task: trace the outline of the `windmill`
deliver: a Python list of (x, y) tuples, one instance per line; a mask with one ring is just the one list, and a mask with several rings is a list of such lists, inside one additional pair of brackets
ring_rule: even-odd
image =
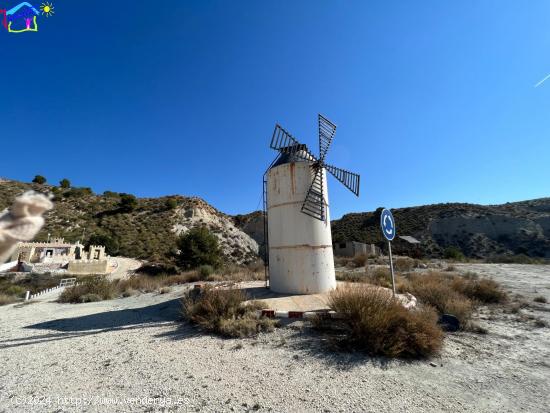
[(360, 178), (358, 174), (324, 163), (336, 131), (336, 125), (319, 113), (318, 119), (319, 137), (319, 156), (317, 157), (305, 146), (277, 123), (269, 146), (280, 153), (264, 174), (264, 208), (267, 217), (265, 228), (267, 250), (266, 263), (269, 267), (269, 285), (274, 292), (310, 294), (328, 291), (336, 287), (333, 258), (326, 174), (326, 170), (358, 197)]

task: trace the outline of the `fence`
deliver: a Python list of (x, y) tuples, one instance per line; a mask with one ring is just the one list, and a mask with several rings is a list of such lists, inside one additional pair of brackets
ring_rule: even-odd
[(77, 281), (76, 283), (76, 278), (70, 278), (66, 279), (62, 279), (59, 284), (58, 286), (43, 290), (35, 294), (30, 294), (30, 290), (26, 292), (25, 301), (27, 301), (31, 299), (37, 298), (47, 293), (68, 287), (78, 285)]

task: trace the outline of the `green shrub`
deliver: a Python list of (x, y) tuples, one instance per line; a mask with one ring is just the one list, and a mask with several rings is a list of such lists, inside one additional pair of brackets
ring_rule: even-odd
[(42, 185), (46, 183), (47, 181), (45, 177), (40, 175), (36, 175), (32, 181), (34, 183), (36, 183)]
[(202, 265), (198, 268), (198, 272), (200, 276), (202, 279), (206, 279), (206, 278), (214, 273), (214, 268), (210, 265)]
[(88, 249), (90, 245), (103, 246), (105, 247), (105, 252), (109, 255), (114, 256), (118, 254), (120, 249), (118, 239), (114, 237), (104, 234), (92, 234), (88, 240), (86, 245)]
[(356, 285), (352, 287), (339, 288), (330, 294), (329, 303), (330, 308), (340, 314), (343, 318), (340, 322), (344, 332), (341, 338), (344, 343), (352, 348), (364, 351), (372, 355), (381, 355), (389, 357), (416, 358), (425, 357), (435, 354), (441, 348), (443, 336), (441, 329), (437, 325), (437, 315), (434, 310), (428, 307), (424, 307), (411, 311), (406, 309), (386, 290), (374, 287)]
[(85, 196), (89, 196), (94, 194), (91, 188), (87, 187), (81, 187), (79, 188), (72, 188), (69, 190), (63, 193), (63, 196), (67, 198), (81, 198)]
[(175, 209), (178, 205), (178, 203), (176, 199), (174, 198), (169, 198), (165, 200), (165, 206), (167, 210), (171, 210)]
[(196, 227), (181, 235), (177, 242), (177, 246), (180, 251), (179, 255), (177, 256), (179, 264), (184, 268), (189, 269), (198, 267), (202, 265), (209, 265), (215, 268), (219, 267), (221, 263), (221, 253), (218, 242), (218, 238), (214, 235), (205, 227)]
[(120, 196), (119, 209), (124, 212), (130, 212), (136, 209), (138, 205), (138, 203), (137, 199), (134, 195), (128, 194), (122, 193), (124, 194), (120, 194)]
[(463, 253), (458, 247), (454, 246), (450, 246), (445, 249), (443, 254), (445, 259), (450, 259), (454, 260), (461, 261), (465, 259), (465, 257)]
[(18, 285), (12, 285), (8, 287), (4, 290), (4, 294), (11, 295), (17, 297), (24, 297), (26, 293), (26, 289)]
[(69, 180), (65, 178), (61, 180), (60, 183), (59, 182), (61, 188), (66, 189), (70, 188), (71, 186), (71, 184)]

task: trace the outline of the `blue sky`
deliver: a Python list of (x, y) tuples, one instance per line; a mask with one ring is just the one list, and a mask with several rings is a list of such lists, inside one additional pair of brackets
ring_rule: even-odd
[[(332, 178), (329, 183), (332, 218), (348, 212), (456, 201), (488, 204), (550, 196), (550, 81), (534, 88), (535, 84), (550, 73), (550, 1), (321, 1), (175, 1), (102, 1), (53, 1), (56, 13), (52, 18), (40, 17), (38, 33), (9, 34), (0, 26), (2, 97), (0, 101), (0, 176), (29, 181), (38, 173), (54, 183), (67, 176), (76, 186), (153, 196), (176, 194), (200, 196), (226, 213), (244, 213), (260, 208), (262, 173), (276, 154), (267, 147), (276, 121), (317, 151), (316, 115), (320, 111), (339, 126), (326, 162), (362, 174), (361, 196), (357, 198)], [(1, 5), (15, 6), (19, 1), (0, 0)]]

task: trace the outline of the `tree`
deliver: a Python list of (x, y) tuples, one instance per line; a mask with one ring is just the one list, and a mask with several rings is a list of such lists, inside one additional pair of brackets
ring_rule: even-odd
[(66, 189), (70, 188), (71, 186), (71, 184), (69, 180), (65, 178), (61, 180), (60, 183), (59, 182), (61, 188)]
[(126, 212), (130, 212), (134, 210), (137, 206), (138, 204), (137, 199), (134, 195), (128, 194), (121, 194), (120, 197), (119, 207), (122, 211)]
[(215, 268), (220, 266), (222, 257), (217, 237), (213, 234), (205, 227), (196, 227), (183, 234), (177, 241), (177, 246), (179, 250), (178, 261), (181, 266), (186, 269), (196, 268), (202, 265), (210, 265)]
[(104, 246), (106, 253), (110, 255), (114, 255), (118, 254), (119, 250), (119, 241), (114, 237), (104, 234), (94, 234), (90, 236), (86, 245), (88, 247), (91, 245)]
[(46, 183), (47, 181), (45, 177), (40, 175), (36, 175), (32, 181), (34, 183), (36, 183), (42, 185)]

